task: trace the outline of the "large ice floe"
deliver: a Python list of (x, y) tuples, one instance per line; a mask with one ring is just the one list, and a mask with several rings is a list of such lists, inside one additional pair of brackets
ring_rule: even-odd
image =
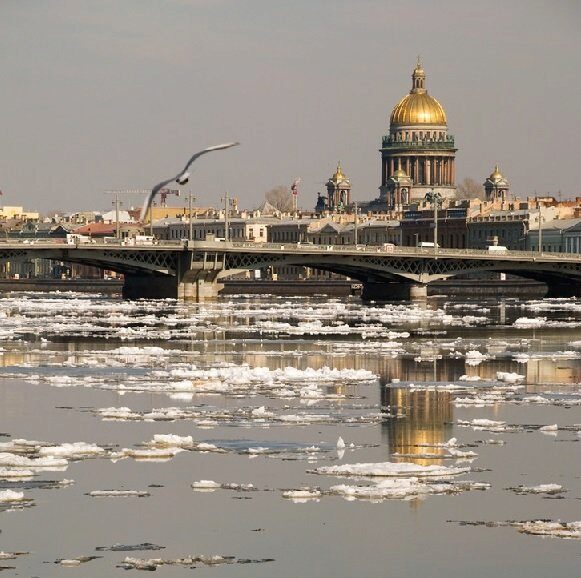
[(430, 478), (444, 478), (470, 472), (470, 468), (466, 467), (450, 467), (435, 465), (430, 465), (426, 466), (405, 462), (400, 463), (388, 462), (382, 462), (378, 463), (363, 463), (347, 464), (332, 466), (323, 466), (311, 471), (313, 473), (327, 475), (358, 477), (403, 477)]

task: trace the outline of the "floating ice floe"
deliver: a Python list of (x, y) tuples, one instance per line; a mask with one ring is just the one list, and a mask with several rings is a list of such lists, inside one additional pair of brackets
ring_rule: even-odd
[(390, 499), (412, 499), (432, 494), (451, 494), (474, 490), (486, 490), (490, 488), (490, 484), (475, 482), (427, 483), (415, 477), (383, 480), (372, 485), (349, 485), (343, 484), (330, 487), (329, 493), (342, 496), (348, 500), (361, 500), (380, 501)]
[(56, 458), (51, 456), (36, 458), (36, 459), (10, 453), (6, 452), (2, 452), (0, 455), (0, 467), (13, 467), (19, 469), (28, 469), (32, 470), (41, 469), (45, 471), (62, 471), (67, 468), (69, 461), (62, 458)]
[(539, 428), (539, 431), (543, 433), (556, 434), (558, 431), (558, 424), (553, 424), (549, 425), (543, 426)]
[(504, 421), (485, 419), (487, 418), (478, 418), (471, 420), (458, 420), (457, 422), (460, 427), (472, 427), (476, 431), (484, 431), (501, 432), (507, 430), (507, 423)]
[(184, 450), (182, 448), (172, 447), (165, 447), (163, 448), (140, 449), (124, 448), (119, 451), (110, 453), (110, 457), (113, 461), (125, 458), (132, 458), (140, 461), (163, 462), (168, 461)]
[(233, 556), (222, 556), (218, 555), (210, 556), (199, 555), (197, 556), (187, 556), (182, 558), (172, 559), (163, 559), (159, 558), (143, 559), (127, 557), (117, 566), (127, 570), (133, 569), (149, 571), (154, 571), (161, 566), (181, 566), (192, 567), (197, 564), (202, 564), (206, 566), (213, 566), (225, 564), (241, 564), (264, 563), (274, 561), (272, 558), (254, 559), (249, 559), (237, 558)]
[(221, 484), (212, 480), (202, 480), (191, 483), (191, 487), (195, 490), (206, 491), (212, 491), (221, 488)]
[(16, 469), (10, 468), (0, 467), (0, 479), (25, 479), (34, 477), (37, 473), (32, 470), (28, 469)]
[(545, 536), (558, 538), (571, 539), (581, 539), (581, 521), (568, 522), (536, 520), (538, 521), (523, 522), (516, 525), (520, 532), (533, 535)]
[(95, 490), (88, 492), (88, 495), (92, 497), (148, 497), (151, 495), (150, 492), (142, 490)]
[(39, 456), (44, 457), (57, 457), (55, 456), (71, 459), (77, 459), (81, 458), (101, 455), (105, 454), (105, 450), (101, 447), (94, 444), (89, 444), (82, 442), (75, 442), (73, 443), (66, 443), (56, 446), (43, 446), (38, 451)]
[(562, 485), (556, 484), (541, 484), (536, 486), (526, 486), (522, 485), (514, 487), (507, 488), (515, 493), (520, 494), (538, 494), (557, 495), (563, 493), (567, 491)]
[(21, 551), (15, 552), (8, 552), (0, 551), (0, 560), (11, 560), (15, 559), (20, 556), (27, 555), (30, 553), (28, 552)]
[(67, 567), (76, 567), (95, 559), (101, 558), (101, 556), (80, 556), (76, 558), (60, 559), (55, 561), (56, 564)]
[(319, 489), (311, 488), (301, 488), (303, 489), (291, 490), (287, 490), (282, 493), (283, 498), (288, 499), (296, 503), (306, 503), (312, 501), (318, 501), (322, 494)]
[(406, 462), (399, 463), (389, 462), (381, 462), (379, 463), (360, 463), (331, 466), (323, 466), (311, 471), (311, 473), (329, 475), (359, 477), (407, 477), (412, 476), (425, 478), (429, 477), (442, 478), (453, 476), (469, 472), (471, 468), (463, 467), (448, 467), (436, 465), (424, 466)]
[(25, 501), (24, 494), (23, 492), (15, 491), (8, 489), (6, 490), (0, 490), (0, 503), (4, 503), (21, 502)]
[(514, 321), (513, 326), (517, 328), (539, 328), (545, 326), (547, 321), (546, 317), (535, 317), (537, 318), (520, 317)]
[(188, 448), (192, 448), (194, 444), (192, 436), (180, 436), (173, 434), (155, 434), (152, 441), (148, 443), (149, 445), (160, 448), (167, 447)]

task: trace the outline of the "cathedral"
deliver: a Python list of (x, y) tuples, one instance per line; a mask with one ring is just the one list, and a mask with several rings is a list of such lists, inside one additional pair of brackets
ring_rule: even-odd
[(409, 203), (423, 200), (427, 192), (439, 193), (444, 199), (455, 196), (455, 156), (456, 150), (453, 136), (448, 134), (446, 114), (442, 106), (426, 89), (426, 76), (419, 59), (412, 75), (412, 86), (410, 92), (400, 100), (391, 113), (389, 134), (383, 137), (380, 151), (382, 171), (381, 176), (380, 197), (375, 202), (390, 210), (396, 210)]
[[(426, 193), (438, 193), (443, 198), (453, 198), (456, 192), (455, 179), (455, 149), (454, 137), (448, 133), (446, 114), (441, 104), (427, 92), (426, 75), (419, 59), (412, 75), (411, 91), (401, 99), (391, 111), (389, 133), (382, 138), (381, 155), (381, 182), (379, 197), (365, 205), (361, 209), (381, 212), (402, 210), (404, 206), (424, 200)], [(349, 202), (351, 184), (339, 166), (336, 173), (327, 182), (328, 196), (318, 198), (317, 210), (344, 210)]]

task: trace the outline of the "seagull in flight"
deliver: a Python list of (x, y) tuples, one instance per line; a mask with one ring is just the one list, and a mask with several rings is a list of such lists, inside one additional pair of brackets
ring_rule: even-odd
[(187, 184), (190, 174), (188, 171), (193, 162), (198, 158), (206, 153), (218, 150), (223, 150), (241, 144), (238, 142), (231, 142), (209, 147), (194, 154), (189, 160), (183, 170), (174, 177), (163, 181), (154, 186), (150, 193), (145, 200), (141, 211), (140, 220), (143, 221), (144, 217), (151, 206), (154, 199), (158, 192), (170, 183), (174, 181), (181, 185)]

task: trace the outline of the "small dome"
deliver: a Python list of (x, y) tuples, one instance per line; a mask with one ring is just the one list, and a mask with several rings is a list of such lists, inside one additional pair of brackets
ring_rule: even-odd
[(340, 163), (339, 161), (337, 167), (336, 171), (329, 180), (335, 183), (345, 182), (349, 182), (349, 180), (347, 176), (343, 173), (341, 167)]
[(501, 174), (499, 170), (498, 165), (495, 165), (495, 169), (494, 170), (491, 174), (489, 178), (492, 181), (499, 181), (504, 179), (503, 175)]
[(402, 170), (402, 169), (398, 169), (393, 173), (392, 178), (397, 179), (403, 179), (408, 178), (408, 176), (405, 171)]

